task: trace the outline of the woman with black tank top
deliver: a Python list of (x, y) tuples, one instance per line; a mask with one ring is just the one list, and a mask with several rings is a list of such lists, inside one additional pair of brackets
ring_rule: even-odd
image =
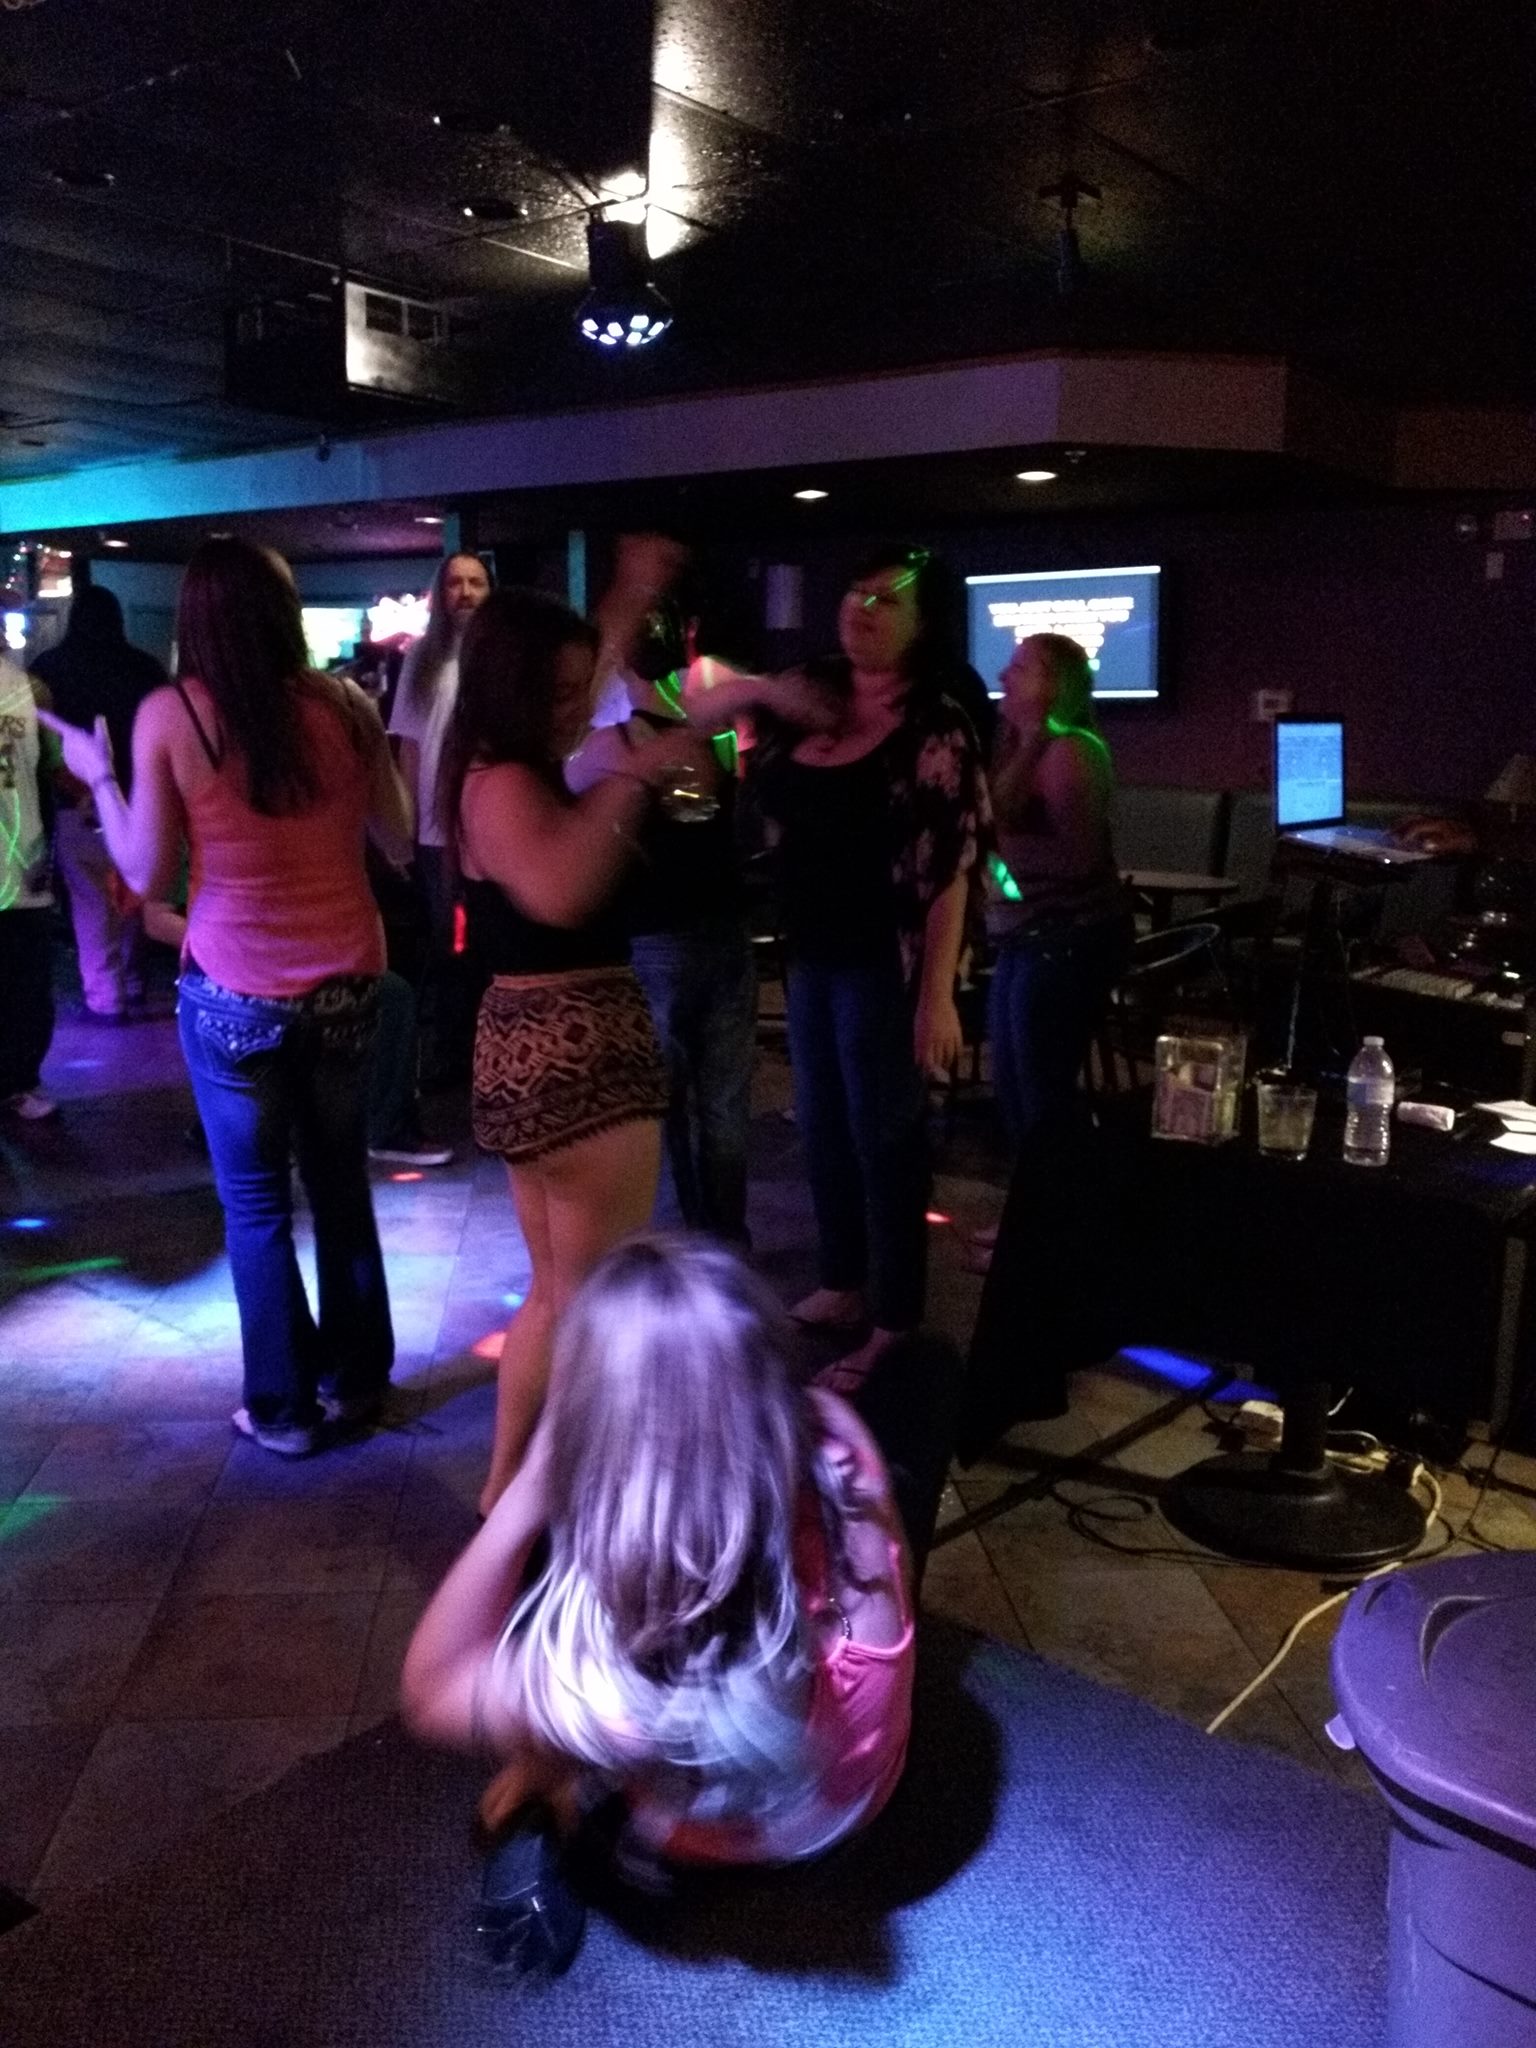
[[(586, 730), (601, 639), (598, 630), (559, 602), (532, 590), (496, 590), (477, 610), (463, 638), (458, 693), (443, 753), (439, 810), (451, 823), (464, 884), (469, 947), (490, 980), (477, 1020), (472, 1115), (477, 1143), (503, 1157), (533, 1273), (527, 1296), (508, 1326), (500, 1358), (494, 1444), (480, 1507), (487, 1513), (516, 1472), (542, 1406), (555, 1322), (586, 1273), (614, 1242), (648, 1221), (655, 1195), (667, 1090), (651, 1020), (629, 963), (624, 918), (614, 899), (654, 797), (682, 765), (701, 768), (708, 750), (690, 731), (663, 734), (635, 748), (624, 767), (576, 799), (566, 790), (560, 765)], [(624, 642), (637, 626), (672, 565), (667, 544), (631, 541), (621, 550), (619, 581), (603, 607), (604, 635)]]
[(807, 1325), (864, 1334), (861, 1342), (820, 1377), (835, 1393), (855, 1393), (887, 1349), (922, 1320), (926, 1277), (926, 1080), (949, 1074), (962, 1039), (954, 995), (958, 961), (979, 883), (979, 855), (990, 817), (976, 734), (954, 692), (970, 682), (950, 642), (947, 578), (926, 550), (895, 545), (872, 553), (852, 580), (838, 616), (843, 658), (777, 677), (741, 676), (707, 660), (691, 668), (685, 697), (695, 718), (715, 725), (748, 712), (761, 725), (749, 774), (774, 833), (788, 966), (787, 1011), (796, 1105), (816, 1218), (820, 1285), (792, 1312)]

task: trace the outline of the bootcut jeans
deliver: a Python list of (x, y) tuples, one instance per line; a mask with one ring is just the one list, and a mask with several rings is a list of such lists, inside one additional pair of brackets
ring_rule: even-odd
[[(225, 1215), (226, 1239), (240, 1319), (246, 1408), (262, 1428), (310, 1427), (319, 1419), (318, 1395), (365, 1400), (384, 1391), (393, 1361), (393, 1332), (367, 1167), (367, 1104), (378, 985), (373, 977), (335, 977), (300, 998), (249, 997), (215, 984), (194, 967), (180, 980), (179, 1032)], [(292, 1166), (295, 1157), (313, 1217), (318, 1288), (318, 1319), (311, 1311), (294, 1249)]]

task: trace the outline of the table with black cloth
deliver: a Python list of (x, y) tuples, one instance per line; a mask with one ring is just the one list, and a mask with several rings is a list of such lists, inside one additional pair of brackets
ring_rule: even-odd
[(1146, 1094), (1106, 1104), (1095, 1127), (1071, 1117), (1037, 1131), (1020, 1154), (972, 1339), (959, 1454), (973, 1460), (1015, 1421), (1064, 1412), (1067, 1373), (1133, 1345), (1164, 1346), (1235, 1367), (1281, 1392), (1313, 1380), (1358, 1390), (1363, 1412), (1385, 1428), (1418, 1412), (1454, 1428), (1477, 1416), (1501, 1428), (1526, 1377), (1532, 1347), (1523, 1280), (1536, 1224), (1536, 1160), (1492, 1149), (1486, 1119), (1468, 1139), (1395, 1124), (1389, 1165), (1375, 1170), (1342, 1163), (1342, 1110), (1320, 1109), (1310, 1155), (1301, 1163), (1259, 1156), (1250, 1131), (1220, 1147), (1152, 1139)]

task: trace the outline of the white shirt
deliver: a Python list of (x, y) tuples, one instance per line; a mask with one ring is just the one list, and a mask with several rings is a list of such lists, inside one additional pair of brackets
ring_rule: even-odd
[(413, 688), (416, 648), (403, 665), (388, 726), (391, 735), (417, 743), (419, 753), (416, 842), (424, 846), (443, 849), (449, 836), (444, 822), (438, 815), (436, 791), (442, 748), (459, 687), (459, 662), (456, 652), (445, 659), (434, 680), (429, 701), (423, 706)]
[(32, 685), (27, 675), (14, 663), (0, 656), (0, 910), (48, 908), (54, 900), (50, 882), (50, 864), (38, 784), (41, 737)]

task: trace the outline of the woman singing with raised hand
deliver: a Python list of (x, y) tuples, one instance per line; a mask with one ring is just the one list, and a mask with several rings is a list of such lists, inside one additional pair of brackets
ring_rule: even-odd
[(986, 925), (997, 950), (989, 1017), (994, 1087), (1009, 1143), (1016, 1149), (1044, 1116), (1070, 1106), (1090, 1044), (1128, 959), (1132, 933), (1130, 907), (1113, 858), (1108, 819), (1114, 780), (1110, 756), (1095, 715), (1088, 657), (1076, 640), (1043, 633), (1021, 640), (1001, 678), (1004, 694), (990, 781), (1002, 869), (989, 901)]
[(962, 1047), (954, 986), (990, 814), (977, 737), (960, 697), (977, 686), (953, 645), (947, 576), (927, 550), (897, 545), (875, 551), (853, 576), (838, 613), (842, 657), (777, 676), (745, 676), (706, 658), (690, 668), (686, 698), (692, 716), (712, 727), (747, 714), (761, 727), (748, 772), (773, 833), (788, 965), (787, 1014), (797, 1122), (804, 1146), (816, 1220), (819, 1286), (792, 1313), (803, 1323), (863, 1337), (820, 1377), (834, 1392), (854, 1394), (890, 1346), (922, 1321), (926, 1288), (927, 1081), (948, 1075)]
[[(134, 721), (132, 797), (118, 787), (104, 718), (91, 733), (53, 719), (70, 772), (91, 789), (112, 862), (137, 896), (163, 894), (190, 848), (190, 898), (178, 1011), (181, 1038), (225, 1216), (244, 1358), (244, 1399), (234, 1426), (268, 1451), (293, 1456), (319, 1448), (323, 1421), (352, 1426), (372, 1420), (381, 1406), (393, 1359), (392, 1326), (366, 1162), (366, 1102), (385, 941), (364, 866), (368, 829), (397, 853), (408, 844), (411, 810), (373, 704), (355, 684), (310, 667), (296, 587), (282, 558), (239, 539), (206, 541), (187, 564), (177, 608), (178, 678), (145, 698)], [(294, 1251), (291, 1163), (295, 1155), (314, 1219), (319, 1318), (311, 1314)]]
[(439, 807), (455, 830), (471, 951), (490, 980), (476, 1028), (472, 1103), (475, 1140), (502, 1158), (533, 1271), (528, 1294), (508, 1326), (500, 1358), (494, 1445), (480, 1506), (488, 1513), (518, 1467), (543, 1402), (554, 1322), (592, 1265), (617, 1239), (649, 1221), (656, 1190), (667, 1085), (646, 1001), (631, 969), (624, 917), (614, 898), (653, 802), (680, 768), (713, 774), (708, 744), (686, 729), (662, 733), (632, 749), (622, 767), (577, 798), (567, 792), (561, 766), (587, 729), (600, 647), (625, 643), (670, 572), (676, 550), (635, 538), (620, 551), (618, 581), (601, 609), (601, 632), (563, 604), (534, 590), (498, 589), (479, 607), (463, 638), (458, 695), (444, 745)]

